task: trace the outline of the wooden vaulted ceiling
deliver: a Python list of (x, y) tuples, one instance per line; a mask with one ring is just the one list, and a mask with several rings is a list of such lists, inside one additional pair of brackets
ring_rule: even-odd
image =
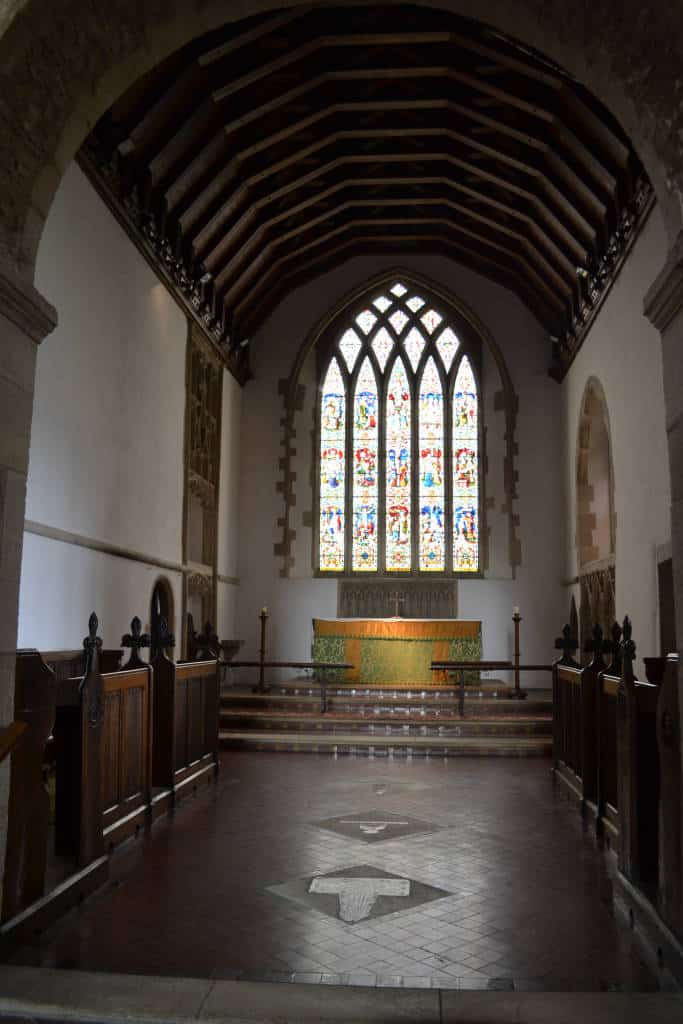
[(604, 108), (561, 70), (478, 23), (420, 6), (295, 8), (230, 25), (190, 43), (137, 83), (101, 119), (83, 149), (82, 162), (122, 215), (153, 244), (159, 260), (185, 290), (220, 344), (234, 355), (288, 290), (355, 254), (382, 250), (445, 253), (514, 290), (564, 349), (587, 320), (585, 303), (611, 250), (615, 264), (637, 212), (634, 206), (643, 186), (644, 170), (623, 132)]

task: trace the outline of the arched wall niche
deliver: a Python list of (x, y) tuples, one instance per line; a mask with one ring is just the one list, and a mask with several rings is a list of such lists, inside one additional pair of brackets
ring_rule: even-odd
[[(327, 346), (336, 334), (336, 327), (340, 332), (357, 304), (369, 298), (371, 293), (399, 280), (431, 295), (453, 313), (454, 321), (460, 321), (464, 329), (470, 332), (480, 344), (489, 350), (499, 376), (505, 425), (504, 432), (505, 447), (504, 478), (508, 527), (508, 558), (513, 578), (521, 559), (521, 544), (518, 531), (519, 521), (514, 504), (517, 497), (515, 462), (516, 450), (515, 435), (518, 401), (507, 365), (499, 344), (483, 322), (462, 299), (431, 279), (400, 266), (395, 266), (385, 270), (346, 293), (328, 312), (321, 317), (303, 341), (294, 360), (289, 378), (283, 390), (284, 405), (282, 449), (284, 453), (282, 470), (283, 515), (277, 520), (282, 535), (276, 549), (282, 559), (281, 577), (289, 577), (290, 563), (291, 512), (296, 500), (292, 464), (299, 416), (303, 404), (300, 380), (305, 363), (319, 345)], [(487, 544), (485, 516), (482, 521), (482, 569), (487, 568)], [(485, 439), (481, 465), (486, 463)]]
[[(165, 6), (162, 21), (157, 0), (70, 0), (47, 6), (39, 0), (4, 5), (0, 57), (6, 70), (3, 93), (3, 150), (13, 156), (0, 169), (0, 252), (6, 264), (31, 281), (42, 228), (61, 176), (97, 119), (123, 92), (164, 58), (198, 36), (229, 21), (297, 4), (281, 0), (246, 0), (228, 7), (223, 0), (178, 0)], [(559, 0), (539, 5), (532, 0), (450, 0), (434, 6), (477, 19), (555, 61), (597, 96), (619, 121), (631, 139), (653, 182), (672, 242), (682, 224), (681, 197), (683, 178), (683, 111), (678, 102), (679, 55), (683, 47), (683, 26), (674, 5), (664, 6), (654, 15), (635, 0), (615, 6), (610, 0), (597, 0), (582, 11)]]
[(579, 571), (580, 611), (580, 646), (584, 648), (595, 624), (600, 624), (606, 637), (616, 616), (615, 599), (615, 580), (616, 522), (614, 492), (615, 485), (608, 409), (603, 387), (595, 376), (587, 381), (583, 394), (578, 429), (576, 460), (576, 531), (575, 538)]
[(150, 658), (154, 657), (159, 651), (159, 639), (162, 633), (162, 623), (165, 619), (167, 633), (175, 634), (175, 614), (173, 590), (170, 582), (166, 576), (159, 576), (154, 583), (150, 603), (150, 629), (151, 643)]

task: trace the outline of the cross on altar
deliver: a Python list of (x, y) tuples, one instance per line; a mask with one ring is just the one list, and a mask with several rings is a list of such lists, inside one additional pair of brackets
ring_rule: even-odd
[(309, 888), (310, 893), (338, 895), (339, 917), (347, 923), (353, 923), (368, 918), (377, 899), (381, 896), (393, 896), (408, 897), (410, 893), (410, 880), (398, 878), (363, 878), (338, 876), (340, 877), (316, 877), (312, 879)]
[(400, 609), (402, 605), (403, 601), (401, 595), (397, 593), (394, 597), (394, 617), (400, 617)]

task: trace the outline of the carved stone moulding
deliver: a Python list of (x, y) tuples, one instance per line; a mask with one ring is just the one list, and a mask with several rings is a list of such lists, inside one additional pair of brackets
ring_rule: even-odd
[(209, 596), (212, 594), (212, 583), (211, 578), (200, 573), (196, 572), (191, 572), (187, 578), (187, 585), (188, 593), (193, 594), (199, 594)]
[(421, 580), (404, 579), (400, 580), (338, 580), (337, 603), (338, 617), (351, 618), (379, 618), (397, 616), (408, 618), (457, 618), (457, 584), (455, 580)]
[(188, 477), (188, 490), (197, 497), (204, 508), (209, 509), (213, 509), (215, 505), (215, 488), (211, 483), (195, 473), (189, 470)]

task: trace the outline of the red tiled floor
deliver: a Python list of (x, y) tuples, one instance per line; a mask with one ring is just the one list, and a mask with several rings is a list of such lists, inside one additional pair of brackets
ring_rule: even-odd
[[(547, 762), (513, 759), (403, 760), (226, 753), (218, 783), (180, 805), (173, 819), (159, 821), (149, 836), (119, 849), (111, 863), (111, 883), (33, 944), (18, 951), (12, 962), (96, 970), (220, 977), (269, 972), (273, 978), (330, 981), (332, 975), (370, 984), (426, 984), (467, 987), (508, 986), (554, 989), (656, 988), (656, 981), (642, 963), (632, 936), (612, 915), (608, 863), (565, 796), (553, 787)], [(446, 891), (449, 896), (352, 925), (268, 892), (269, 887), (366, 864)], [(315, 824), (334, 815), (363, 814), (373, 809), (416, 818), (441, 826), (437, 831), (370, 843), (323, 830)]]

